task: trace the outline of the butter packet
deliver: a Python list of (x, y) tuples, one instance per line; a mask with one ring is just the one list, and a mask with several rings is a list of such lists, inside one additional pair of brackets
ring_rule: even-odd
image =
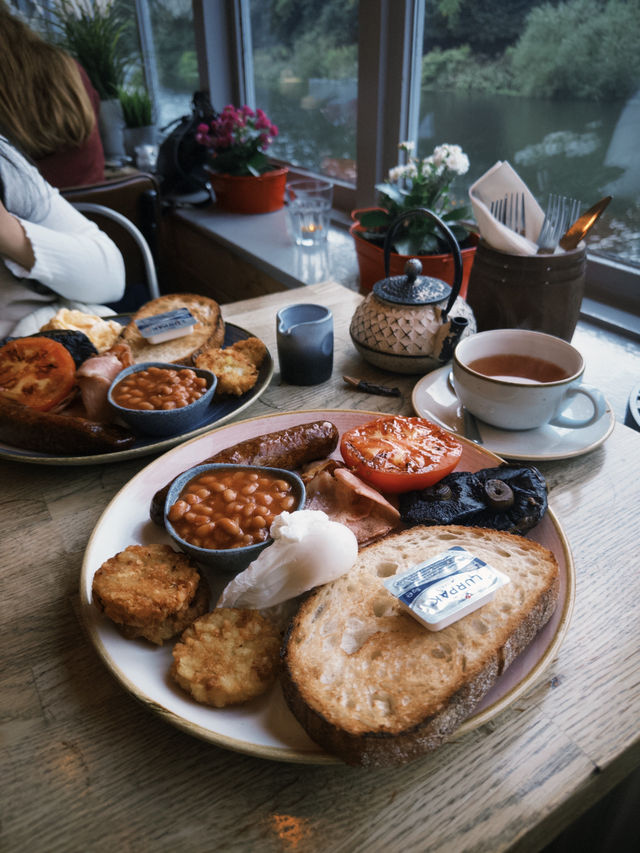
[(456, 546), (414, 566), (405, 572), (390, 577), (382, 581), (385, 587), (411, 615), (432, 631), (439, 631), (492, 600), (499, 588), (510, 582), (509, 577), (462, 547)]
[(142, 335), (149, 343), (154, 344), (184, 336), (191, 333), (197, 321), (186, 307), (139, 319), (134, 322)]

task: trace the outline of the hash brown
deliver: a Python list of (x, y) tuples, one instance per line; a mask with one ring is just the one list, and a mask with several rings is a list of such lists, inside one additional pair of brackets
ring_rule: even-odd
[[(208, 591), (194, 562), (186, 555), (175, 551), (168, 545), (153, 544), (145, 546), (132, 545), (105, 561), (94, 575), (92, 590), (95, 602), (108, 618), (123, 628), (129, 636), (145, 636), (153, 642), (161, 641), (174, 623), (177, 634), (184, 626), (192, 611), (195, 619), (201, 609), (204, 597), (208, 608)], [(203, 586), (199, 597), (194, 600), (202, 582)]]
[(267, 352), (266, 346), (259, 338), (251, 337), (225, 348), (206, 346), (194, 354), (193, 362), (196, 367), (205, 368), (213, 372), (217, 377), (216, 395), (224, 395), (239, 396), (248, 391), (255, 385), (258, 379), (258, 369), (266, 356)]
[(275, 681), (278, 672), (281, 635), (277, 627), (257, 610), (234, 608), (218, 608), (195, 620), (184, 632), (172, 651), (174, 660), (170, 672), (177, 684), (200, 703), (220, 707), (245, 702), (267, 691)]
[(172, 639), (178, 635), (196, 619), (209, 611), (211, 595), (210, 587), (205, 577), (201, 576), (196, 593), (192, 601), (187, 604), (173, 615), (169, 616), (159, 623), (152, 623), (143, 627), (124, 625), (119, 626), (121, 632), (125, 638), (130, 639), (143, 638), (157, 645), (162, 645), (164, 641)]

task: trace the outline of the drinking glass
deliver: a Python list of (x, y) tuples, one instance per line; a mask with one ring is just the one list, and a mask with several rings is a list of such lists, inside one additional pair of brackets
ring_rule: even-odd
[(333, 186), (331, 182), (320, 179), (307, 179), (290, 182), (286, 187), (286, 195), (289, 223), (293, 239), (296, 245), (310, 247), (320, 245), (326, 242), (328, 235), (333, 192)]

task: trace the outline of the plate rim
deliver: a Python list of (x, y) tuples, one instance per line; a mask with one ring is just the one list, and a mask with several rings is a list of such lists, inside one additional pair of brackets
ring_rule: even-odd
[[(12, 450), (10, 445), (0, 444), (0, 458), (9, 461), (49, 466), (60, 465), (79, 467), (89, 465), (119, 462), (167, 451), (178, 445), (199, 437), (209, 431), (223, 425), (243, 411), (259, 399), (269, 386), (275, 370), (275, 361), (267, 348), (266, 363), (266, 372), (261, 368), (264, 375), (247, 394), (251, 395), (236, 408), (214, 420), (181, 434), (160, 438), (138, 447), (132, 447), (118, 451), (79, 456), (45, 455), (32, 455), (34, 451), (16, 449)], [(231, 328), (250, 337), (254, 336), (253, 333), (231, 322), (225, 322), (225, 328)]]
[[(176, 453), (186, 445), (201, 441), (204, 436), (198, 435), (172, 448), (146, 465), (124, 484), (107, 504), (97, 521), (87, 542), (81, 566), (79, 597), (79, 616), (83, 629), (108, 671), (133, 697), (166, 722), (194, 737), (217, 746), (250, 756), (283, 762), (312, 765), (343, 765), (341, 759), (323, 751), (319, 748), (306, 751), (301, 748), (269, 746), (242, 741), (221, 733), (213, 732), (199, 724), (184, 718), (153, 700), (119, 668), (107, 650), (99, 633), (94, 604), (85, 594), (89, 570), (87, 554), (103, 520), (124, 490), (143, 477), (151, 466), (160, 465), (168, 454)], [(567, 537), (555, 513), (548, 506), (547, 513), (560, 542), (565, 566), (565, 596), (559, 622), (549, 644), (539, 659), (517, 684), (491, 704), (466, 719), (449, 738), (451, 742), (484, 725), (498, 715), (534, 685), (553, 660), (563, 642), (569, 627), (575, 601), (576, 581), (574, 560)], [(257, 421), (263, 422), (289, 415), (310, 415), (314, 421), (321, 418), (329, 420), (332, 413), (379, 417), (389, 413), (359, 409), (301, 409), (277, 412), (246, 419), (212, 429), (210, 433)], [(458, 439), (473, 449), (494, 458), (498, 464), (506, 461), (494, 452), (459, 435)]]
[[(567, 452), (559, 451), (555, 453), (539, 453), (511, 452), (507, 449), (491, 448), (484, 444), (478, 445), (505, 459), (517, 461), (543, 462), (550, 461), (559, 461), (577, 457), (590, 452), (603, 444), (615, 429), (615, 416), (609, 401), (605, 398), (606, 409), (601, 418), (609, 417), (607, 427), (603, 434), (589, 444)], [(451, 424), (447, 424), (444, 420), (426, 409), (420, 409), (417, 404), (417, 396), (426, 381), (438, 374), (438, 378), (450, 370), (450, 366), (446, 365), (427, 373), (416, 382), (411, 393), (411, 403), (414, 411), (418, 416), (433, 420), (439, 425), (453, 433)], [(455, 436), (461, 439), (466, 437), (456, 432)]]

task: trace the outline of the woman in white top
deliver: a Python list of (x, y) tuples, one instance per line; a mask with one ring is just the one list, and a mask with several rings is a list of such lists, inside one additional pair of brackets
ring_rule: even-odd
[(62, 307), (77, 308), (102, 315), (113, 313), (101, 303), (118, 301), (124, 293), (125, 281), (124, 263), (119, 250), (109, 237), (65, 200), (4, 137), (0, 135), (0, 336), (32, 334), (37, 331)]

